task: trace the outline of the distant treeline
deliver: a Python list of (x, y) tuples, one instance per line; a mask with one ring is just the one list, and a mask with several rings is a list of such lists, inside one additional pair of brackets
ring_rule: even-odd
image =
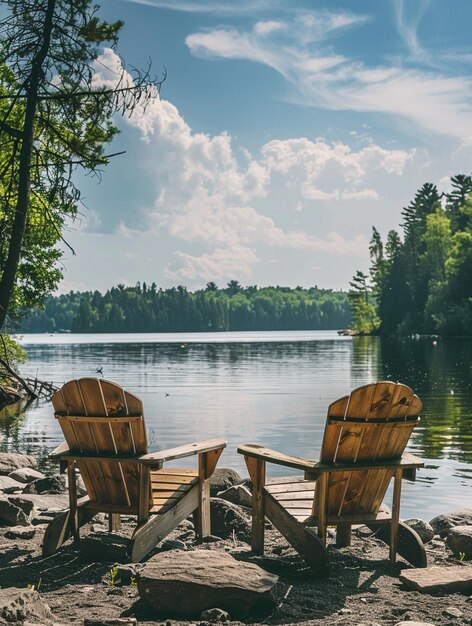
[(178, 332), (223, 331), (336, 329), (348, 327), (351, 321), (351, 316), (347, 293), (315, 288), (305, 289), (301, 288), (242, 286), (233, 279), (224, 289), (211, 282), (203, 289), (192, 292), (181, 286), (168, 289), (158, 289), (155, 283), (149, 286), (145, 283), (130, 287), (119, 285), (108, 290), (104, 295), (99, 292), (73, 292), (48, 298), (43, 309), (35, 309), (27, 313), (21, 321), (20, 332), (44, 332), (67, 331), (76, 333), (141, 332)]

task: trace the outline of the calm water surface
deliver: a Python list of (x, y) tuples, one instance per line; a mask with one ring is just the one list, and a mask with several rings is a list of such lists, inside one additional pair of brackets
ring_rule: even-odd
[[(428, 519), (437, 513), (460, 506), (472, 506), (472, 339), (443, 339), (434, 347), (430, 339), (381, 340), (377, 338), (342, 338), (331, 332), (293, 332), (139, 335), (24, 335), (23, 344), (28, 353), (28, 360), (21, 373), (53, 381), (59, 385), (71, 378), (94, 375), (100, 366), (106, 378), (115, 381), (143, 398), (152, 451), (206, 438), (222, 437), (230, 442), (219, 465), (233, 467), (245, 473), (243, 458), (235, 452), (238, 442), (262, 443), (273, 448), (311, 458), (318, 459), (328, 404), (357, 386), (380, 379), (400, 380), (412, 386), (424, 402), (421, 425), (410, 440), (410, 450), (426, 459), (427, 465), (415, 484), (404, 483), (402, 517), (418, 516)], [(0, 418), (0, 429), (3, 434), (3, 448), (44, 454), (63, 440), (49, 404), (31, 407), (21, 416)], [(291, 473), (278, 466), (273, 466), (272, 474)]]

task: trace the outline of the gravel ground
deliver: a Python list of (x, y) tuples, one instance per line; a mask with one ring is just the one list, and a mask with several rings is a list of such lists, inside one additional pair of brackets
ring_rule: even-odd
[[(224, 540), (197, 545), (190, 522), (184, 522), (167, 539), (183, 541), (189, 549), (226, 550), (239, 560), (253, 562), (280, 577), (275, 592), (277, 605), (270, 613), (251, 617), (246, 623), (271, 625), (288, 624), (391, 626), (406, 620), (428, 622), (437, 626), (472, 626), (472, 599), (460, 594), (434, 596), (405, 590), (397, 577), (408, 565), (400, 560), (394, 566), (388, 562), (388, 547), (378, 540), (364, 527), (354, 530), (352, 547), (340, 549), (330, 546), (331, 576), (324, 580), (314, 579), (301, 560), (276, 530), (268, 529), (266, 536), (266, 551), (263, 558), (254, 556), (246, 543), (236, 540)], [(84, 618), (106, 618), (135, 616), (140, 624), (161, 625), (171, 618), (173, 625), (202, 624), (201, 620), (184, 621), (173, 615), (156, 616), (139, 597), (136, 585), (111, 584), (111, 563), (90, 563), (83, 560), (77, 547), (68, 542), (57, 554), (47, 558), (41, 558), (41, 548), (44, 526), (39, 526), (32, 540), (7, 539), (4, 535), (8, 528), (0, 528), (0, 587), (35, 585), (60, 624), (82, 625)], [(436, 539), (427, 545), (428, 563), (446, 567), (458, 564), (441, 540)], [(451, 607), (460, 611), (460, 617), (448, 613)], [(84, 537), (91, 529), (86, 526), (81, 533)], [(228, 622), (229, 625), (242, 622)]]

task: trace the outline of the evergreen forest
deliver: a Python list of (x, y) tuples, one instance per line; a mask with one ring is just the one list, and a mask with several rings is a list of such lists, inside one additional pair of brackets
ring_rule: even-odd
[(409, 334), (472, 335), (472, 176), (458, 175), (451, 178), (450, 191), (441, 194), (434, 184), (426, 183), (417, 192), (413, 200), (402, 212), (401, 233), (391, 229), (384, 242), (374, 226), (369, 248), (371, 263), (369, 273), (357, 271), (352, 280), (349, 296), (353, 314), (353, 326), (359, 333)]
[(224, 289), (211, 282), (203, 289), (192, 292), (181, 286), (159, 290), (154, 282), (149, 286), (145, 283), (130, 287), (119, 285), (108, 290), (104, 295), (98, 291), (90, 292), (76, 292), (48, 297), (43, 308), (30, 309), (21, 319), (20, 332), (58, 332), (91, 333), (155, 332), (244, 331), (277, 330), (310, 330), (347, 328), (351, 322), (351, 312), (347, 293), (315, 288), (304, 288), (241, 286), (237, 280), (231, 280)]

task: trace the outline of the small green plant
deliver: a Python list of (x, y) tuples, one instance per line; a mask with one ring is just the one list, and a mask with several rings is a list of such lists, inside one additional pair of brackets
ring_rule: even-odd
[(117, 567), (115, 566), (110, 569), (110, 583), (108, 583), (112, 586), (114, 586), (116, 585), (118, 581), (119, 571)]
[(137, 581), (136, 577), (132, 576), (134, 577), (131, 577), (130, 584), (132, 586), (137, 586)]
[(459, 561), (462, 562), (465, 560), (465, 552), (459, 552)]

